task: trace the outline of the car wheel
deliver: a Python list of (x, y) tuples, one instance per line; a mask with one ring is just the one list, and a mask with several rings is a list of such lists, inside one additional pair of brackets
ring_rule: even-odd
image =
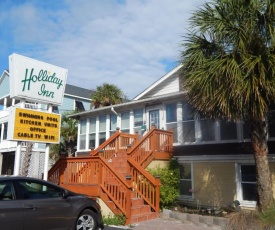
[(89, 210), (84, 210), (79, 216), (76, 222), (76, 230), (96, 230), (98, 225), (96, 215), (93, 211)]

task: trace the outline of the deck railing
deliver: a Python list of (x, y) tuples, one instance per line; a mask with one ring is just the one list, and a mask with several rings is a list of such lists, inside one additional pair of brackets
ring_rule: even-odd
[(128, 150), (127, 154), (130, 156), (137, 162), (141, 165), (145, 162), (148, 157), (156, 152), (161, 152), (163, 151), (168, 152), (172, 152), (173, 140), (173, 131), (159, 130), (154, 127), (156, 126), (152, 126), (151, 130), (138, 142), (132, 147)]
[(117, 129), (114, 135), (113, 135), (107, 140), (103, 143), (96, 149), (91, 151), (90, 155), (93, 156), (97, 156), (100, 152), (104, 158), (107, 159), (111, 159), (116, 153), (121, 152), (127, 152), (127, 150), (128, 146), (132, 146), (133, 145), (137, 142), (138, 138), (138, 134), (130, 134), (122, 133)]
[(133, 189), (137, 194), (139, 198), (140, 196), (154, 211), (158, 213), (160, 211), (159, 207), (160, 199), (159, 193), (160, 195), (160, 188), (161, 184), (159, 178), (155, 178), (150, 174), (133, 159), (130, 156), (128, 159), (130, 175), (132, 179), (132, 183)]

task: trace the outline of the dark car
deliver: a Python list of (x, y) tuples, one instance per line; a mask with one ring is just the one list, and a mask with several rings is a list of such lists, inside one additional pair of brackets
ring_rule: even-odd
[(28, 177), (8, 176), (0, 176), (0, 229), (19, 230), (28, 230), (41, 229), (48, 230), (52, 229), (59, 230), (63, 229), (80, 230), (95, 230), (104, 228), (100, 206), (95, 200), (84, 195), (74, 193), (68, 190), (56, 185), (43, 180)]

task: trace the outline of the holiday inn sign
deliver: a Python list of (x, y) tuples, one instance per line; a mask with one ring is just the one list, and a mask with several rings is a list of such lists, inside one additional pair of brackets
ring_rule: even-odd
[(9, 63), (10, 85), (10, 94), (11, 98), (22, 99), (33, 102), (38, 102), (48, 104), (57, 105), (61, 105), (63, 101), (63, 96), (64, 94), (68, 70), (46, 63), (16, 54), (9, 55)]

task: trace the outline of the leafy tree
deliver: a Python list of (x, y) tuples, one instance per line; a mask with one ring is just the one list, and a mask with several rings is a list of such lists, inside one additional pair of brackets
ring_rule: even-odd
[(275, 0), (213, 0), (196, 10), (190, 19), (191, 30), (186, 36), (183, 42), (183, 50), (181, 54), (181, 61), (183, 65), (181, 74), (183, 87), (187, 90), (187, 100), (193, 107), (206, 116), (213, 118), (226, 118), (234, 121), (241, 120), (249, 123), (251, 141), (256, 167), (260, 210), (266, 210), (274, 204), (270, 171), (268, 161), (268, 148), (267, 144), (268, 134), (268, 112), (270, 104), (275, 101), (275, 48), (274, 44), (275, 34)]
[(114, 85), (106, 83), (105, 84), (104, 82), (102, 86), (97, 86), (96, 91), (92, 96), (92, 103), (94, 107), (94, 108), (98, 108), (108, 106), (117, 104), (122, 103), (125, 96), (121, 89)]

